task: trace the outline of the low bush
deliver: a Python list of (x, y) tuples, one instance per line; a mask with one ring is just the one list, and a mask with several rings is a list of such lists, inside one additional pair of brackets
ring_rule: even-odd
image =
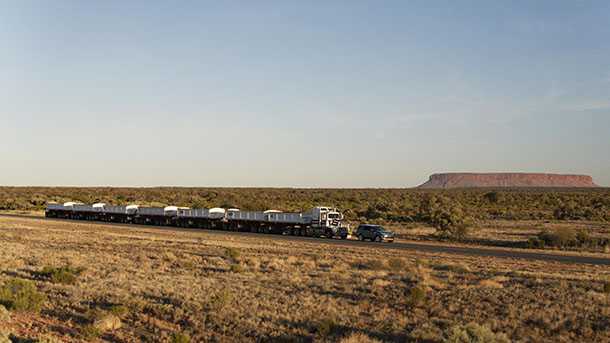
[(604, 238), (592, 237), (587, 230), (576, 230), (569, 228), (559, 228), (552, 231), (548, 230), (544, 230), (539, 233), (537, 237), (528, 239), (528, 246), (535, 248), (544, 248), (544, 246), (557, 247), (563, 248), (568, 247), (579, 247), (602, 248), (608, 244), (608, 239)]
[(600, 198), (594, 198), (588, 201), (583, 201), (569, 200), (565, 202), (561, 202), (558, 207), (557, 206), (553, 212), (553, 217), (558, 220), (592, 220), (607, 221), (610, 216), (608, 209), (608, 201)]
[(98, 338), (102, 336), (103, 333), (100, 329), (93, 325), (86, 325), (81, 328), (80, 333), (86, 340), (93, 340)]
[(482, 326), (475, 323), (470, 323), (463, 326), (454, 326), (450, 331), (446, 340), (447, 343), (509, 343), (510, 341), (506, 335), (502, 333), (495, 333), (486, 326)]
[(433, 196), (424, 198), (420, 204), (418, 216), (420, 220), (428, 223), (436, 228), (439, 236), (442, 238), (457, 239), (464, 239), (468, 234), (472, 223), (471, 218), (467, 215), (462, 206), (458, 201), (454, 201), (444, 196)]
[(604, 293), (609, 294), (610, 294), (610, 282), (605, 282), (602, 289)]
[(592, 242), (592, 238), (589, 233), (588, 231), (583, 229), (584, 230), (578, 230), (575, 238), (579, 245), (587, 245), (591, 243)]
[(334, 334), (337, 330), (338, 326), (335, 320), (331, 318), (324, 318), (319, 321), (317, 325), (317, 333), (322, 337), (328, 337)]
[(234, 248), (227, 248), (225, 251), (225, 256), (229, 259), (230, 259), (234, 262), (238, 262), (241, 255), (240, 251), (238, 249)]
[(584, 215), (582, 208), (578, 204), (573, 201), (570, 201), (566, 203), (562, 203), (554, 210), (553, 215), (555, 219), (562, 220), (576, 220), (581, 219)]
[(81, 275), (85, 268), (75, 268), (70, 266), (56, 267), (52, 267), (46, 266), (41, 271), (36, 273), (37, 275), (50, 281), (53, 283), (70, 284), (74, 284), (79, 276)]
[(407, 302), (410, 306), (415, 307), (422, 305), (426, 302), (426, 292), (422, 287), (418, 286), (414, 287), (412, 287), (409, 291)]
[(607, 247), (610, 245), (610, 238), (591, 236), (587, 229), (577, 230), (569, 228), (557, 228), (559, 229), (552, 230), (544, 229), (535, 237), (529, 237), (527, 244), (527, 248), (543, 248), (547, 247), (568, 248), (588, 248), (606, 252), (610, 252), (610, 248)]
[(446, 264), (440, 263), (434, 263), (436, 264), (432, 264), (432, 268), (439, 271), (448, 271), (462, 274), (467, 273), (471, 271), (469, 267), (467, 265), (460, 263), (450, 263)]
[(553, 231), (544, 230), (539, 233), (538, 238), (547, 246), (560, 247), (564, 247), (576, 245), (576, 239), (577, 235), (575, 230), (568, 228), (559, 228)]
[(171, 342), (174, 343), (190, 343), (191, 339), (189, 335), (182, 333), (173, 333), (171, 337)]
[(530, 237), (528, 240), (527, 244), (528, 248), (535, 249), (543, 249), (545, 246), (545, 241), (541, 239), (538, 237)]
[(363, 333), (352, 333), (352, 334), (348, 336), (341, 339), (339, 343), (379, 343), (382, 342), (378, 340), (370, 337)]
[(498, 203), (500, 199), (500, 195), (498, 192), (494, 191), (486, 193), (483, 196), (489, 203), (496, 204)]
[(243, 266), (241, 264), (235, 263), (230, 265), (230, 271), (234, 273), (242, 273), (244, 270)]
[(433, 322), (425, 322), (418, 325), (409, 333), (410, 339), (408, 342), (442, 342), (443, 334), (442, 330)]
[(46, 296), (38, 291), (34, 283), (26, 280), (18, 279), (13, 279), (6, 282), (0, 289), (0, 304), (5, 306), (7, 309), (20, 312), (28, 312), (39, 313), (46, 299)]
[(120, 318), (124, 317), (125, 316), (129, 313), (129, 309), (127, 306), (123, 305), (113, 305), (108, 308), (108, 312)]

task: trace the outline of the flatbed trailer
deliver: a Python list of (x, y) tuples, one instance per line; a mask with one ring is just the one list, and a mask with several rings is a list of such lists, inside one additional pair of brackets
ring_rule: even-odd
[(136, 205), (124, 206), (116, 206), (101, 204), (88, 205), (77, 203), (67, 203), (65, 204), (48, 204), (45, 213), (45, 217), (91, 221), (114, 222), (118, 223), (208, 229), (259, 233), (331, 238), (338, 237), (345, 240), (348, 236), (348, 229), (341, 225), (343, 217), (336, 209), (327, 207), (316, 207), (306, 213), (294, 213), (271, 210), (263, 212), (255, 211), (241, 211), (237, 209), (224, 209), (220, 208), (202, 209), (179, 208), (174, 206), (162, 207), (141, 207)]

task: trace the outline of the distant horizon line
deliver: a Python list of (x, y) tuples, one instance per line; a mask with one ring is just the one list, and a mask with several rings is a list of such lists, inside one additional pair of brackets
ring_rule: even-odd
[(610, 189), (610, 186), (598, 185), (597, 183), (596, 187), (543, 186), (519, 186), (515, 187), (507, 186), (469, 187), (443, 188), (431, 188), (425, 189), (418, 186), (404, 187), (391, 186), (381, 187), (372, 186), (344, 187), (339, 186), (335, 187), (311, 186), (195, 186), (173, 185), (136, 186), (114, 185), (41, 185), (0, 185), (0, 188), (103, 188), (126, 189), (161, 189), (165, 188), (190, 189), (282, 189), (305, 190), (411, 190), (450, 190), (473, 189), (504, 189), (508, 190), (513, 189), (565, 189), (580, 190), (603, 189)]

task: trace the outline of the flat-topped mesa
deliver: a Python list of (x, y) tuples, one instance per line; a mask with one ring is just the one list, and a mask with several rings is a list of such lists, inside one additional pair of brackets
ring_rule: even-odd
[(441, 173), (437, 174), (433, 174), (427, 182), (417, 188), (432, 189), (465, 188), (494, 188), (513, 187), (515, 188), (524, 187), (573, 188), (587, 188), (600, 187), (593, 182), (592, 176), (582, 175), (570, 175), (539, 173)]

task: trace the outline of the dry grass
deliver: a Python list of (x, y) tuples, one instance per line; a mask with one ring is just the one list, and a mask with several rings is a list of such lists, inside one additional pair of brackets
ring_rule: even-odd
[[(559, 232), (572, 231), (576, 234), (581, 234), (595, 240), (607, 240), (610, 236), (610, 222), (583, 221), (535, 220), (481, 220), (476, 222), (468, 237), (464, 239), (462, 243), (491, 246), (500, 246), (518, 248), (533, 248), (527, 240), (538, 237), (541, 232)], [(401, 239), (427, 241), (438, 241), (436, 229), (423, 223), (411, 223), (407, 224), (387, 224), (386, 227), (396, 232), (397, 238)], [(602, 253), (610, 254), (610, 245), (585, 245), (578, 246), (569, 246), (562, 249), (577, 252)], [(546, 246), (546, 249), (558, 250), (558, 247)]]
[[(547, 342), (564, 341), (610, 341), (610, 303), (607, 285), (610, 268), (457, 256), (359, 247), (341, 247), (318, 242), (276, 240), (266, 236), (239, 236), (194, 231), (180, 232), (150, 229), (114, 228), (88, 223), (69, 223), (0, 218), (0, 285), (15, 279), (30, 280), (47, 299), (40, 313), (11, 312), (11, 321), (0, 323), (0, 330), (21, 338), (54, 337), (62, 341), (166, 342), (183, 341), (188, 337), (191, 342), (214, 341), (332, 341), (357, 342), (393, 341), (441, 341), (458, 337), (506, 337), (511, 340)], [(77, 266), (86, 268), (72, 283), (54, 282), (37, 274), (47, 266)], [(109, 316), (121, 322), (120, 328), (101, 330), (94, 325)]]

